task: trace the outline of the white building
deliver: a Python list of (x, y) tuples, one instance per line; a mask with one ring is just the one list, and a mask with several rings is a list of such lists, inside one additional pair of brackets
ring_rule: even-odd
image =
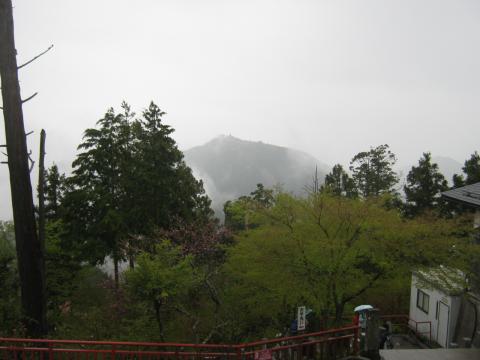
[(428, 338), (431, 331), (431, 340), (436, 342), (442, 347), (447, 348), (455, 346), (454, 341), (456, 337), (457, 325), (462, 304), (462, 299), (460, 295), (463, 291), (464, 277), (459, 271), (440, 266), (439, 268), (425, 272), (419, 271), (412, 274), (411, 292), (410, 301), (410, 312), (409, 316), (411, 320), (409, 325), (413, 328), (417, 327), (417, 331)]

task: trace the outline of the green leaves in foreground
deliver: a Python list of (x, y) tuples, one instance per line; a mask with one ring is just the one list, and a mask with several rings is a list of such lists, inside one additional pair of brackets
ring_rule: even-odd
[[(304, 305), (311, 307), (324, 319), (333, 316), (337, 321), (367, 293), (381, 284), (388, 287), (388, 279), (411, 276), (411, 270), (420, 267), (436, 266), (443, 264), (460, 263), (459, 256), (452, 254), (452, 246), (462, 241), (453, 235), (454, 224), (446, 221), (428, 220), (416, 221), (403, 219), (398, 211), (385, 209), (383, 198), (362, 200), (317, 193), (306, 199), (299, 199), (286, 194), (278, 194), (273, 207), (260, 209), (254, 214), (262, 220), (256, 228), (240, 233), (237, 245), (231, 249), (227, 269), (237, 286), (231, 289), (244, 299), (248, 313), (244, 322), (255, 324), (255, 319), (264, 317), (275, 319), (284, 309)], [(271, 326), (282, 326), (271, 322)]]

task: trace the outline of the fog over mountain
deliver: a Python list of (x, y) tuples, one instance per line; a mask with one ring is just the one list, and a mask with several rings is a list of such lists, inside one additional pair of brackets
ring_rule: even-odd
[[(255, 188), (257, 183), (261, 183), (268, 187), (280, 186), (284, 190), (300, 195), (305, 194), (305, 187), (311, 184), (317, 166), (319, 179), (322, 183), (326, 174), (332, 167), (304, 152), (285, 147), (258, 142), (243, 140), (230, 135), (228, 136), (223, 135), (215, 138), (203, 145), (194, 147), (184, 152), (186, 162), (192, 169), (195, 176), (204, 181), (205, 190), (212, 200), (212, 205), (218, 217), (223, 217), (223, 204), (228, 200), (232, 200), (244, 195), (250, 194)], [(454, 159), (444, 156), (433, 156), (432, 161), (438, 164), (440, 170), (451, 186), (453, 174), (462, 174), (462, 164)], [(416, 166), (419, 164), (412, 164), (408, 166), (395, 166), (400, 179), (398, 186), (398, 191), (403, 192), (403, 186), (406, 182), (406, 177), (412, 166)], [(349, 164), (343, 164), (347, 170)]]
[(217, 215), (221, 216), (224, 202), (250, 193), (256, 188), (256, 184), (261, 183), (268, 187), (279, 186), (284, 190), (300, 195), (305, 192), (305, 186), (311, 184), (317, 166), (319, 179), (323, 180), (330, 167), (312, 156), (300, 151), (284, 147), (257, 142), (242, 140), (232, 136), (219, 136), (203, 145), (189, 149), (184, 153), (186, 162), (192, 169), (196, 177), (203, 180), (206, 192), (211, 197), (214, 209)]
[(432, 161), (438, 164), (439, 170), (445, 177), (449, 183), (450, 186), (453, 186), (453, 182), (452, 179), (454, 174), (463, 174), (462, 168), (463, 164), (449, 157), (443, 156), (433, 156)]

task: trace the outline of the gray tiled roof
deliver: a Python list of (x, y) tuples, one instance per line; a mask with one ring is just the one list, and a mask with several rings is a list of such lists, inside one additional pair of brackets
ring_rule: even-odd
[(461, 202), (475, 207), (480, 207), (480, 182), (474, 184), (465, 186), (447, 191), (442, 193), (442, 196), (448, 199)]

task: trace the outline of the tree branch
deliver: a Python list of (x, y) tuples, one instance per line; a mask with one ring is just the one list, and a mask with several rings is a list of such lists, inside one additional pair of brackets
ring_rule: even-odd
[(364, 293), (367, 290), (372, 287), (375, 282), (383, 275), (383, 272), (379, 272), (362, 288), (355, 293), (351, 295), (346, 297), (347, 298), (342, 298), (342, 302), (345, 303), (349, 302), (350, 301)]
[(17, 67), (17, 71), (18, 70), (26, 66), (34, 61), (52, 49), (54, 45), (52, 44), (44, 51), (30, 60), (23, 64)]
[(35, 162), (31, 157), (32, 151), (30, 150), (28, 154), (28, 159), (30, 162), (29, 172), (31, 173), (34, 167), (35, 163)]
[(22, 104), (32, 99), (37, 95), (38, 95), (38, 92), (35, 92), (34, 94), (27, 98), (23, 100), (21, 100), (22, 102)]

